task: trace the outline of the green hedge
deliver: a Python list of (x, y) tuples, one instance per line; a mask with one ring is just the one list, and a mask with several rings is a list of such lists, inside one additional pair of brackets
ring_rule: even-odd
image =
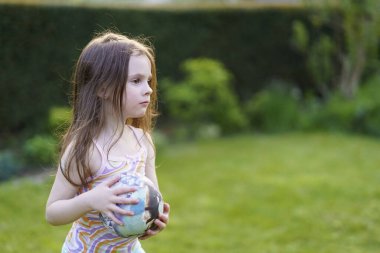
[(295, 19), (306, 19), (301, 9), (218, 9), (194, 10), (122, 9), (84, 8), (35, 6), (0, 5), (0, 64), (1, 68), (0, 83), (0, 133), (18, 133), (27, 131), (43, 130), (47, 125), (48, 111), (51, 106), (67, 105), (70, 88), (69, 80), (73, 66), (81, 50), (94, 34), (105, 29), (114, 28), (123, 33), (135, 36), (142, 35), (149, 38), (156, 48), (159, 80), (165, 77), (180, 79), (179, 64), (189, 58), (206, 57), (221, 61), (234, 75), (234, 88), (241, 99), (247, 99), (256, 91), (260, 89), (271, 79), (278, 78), (303, 85), (310, 85), (311, 81), (304, 66), (304, 59), (292, 49), (290, 44), (291, 22)]

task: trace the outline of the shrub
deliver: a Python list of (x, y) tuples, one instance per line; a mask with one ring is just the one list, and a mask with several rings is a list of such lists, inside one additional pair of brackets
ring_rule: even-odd
[(9, 150), (5, 150), (0, 152), (0, 181), (8, 179), (19, 172), (21, 168), (20, 164), (15, 154)]
[(356, 111), (355, 113), (356, 106), (354, 102), (345, 98), (338, 93), (333, 93), (325, 104), (321, 106), (319, 111), (314, 115), (314, 127), (318, 129), (322, 129), (332, 131), (351, 131), (353, 126), (354, 121), (356, 116)]
[(318, 130), (316, 126), (316, 119), (317, 119), (320, 112), (322, 110), (323, 104), (320, 99), (313, 94), (312, 93), (308, 93), (306, 94), (305, 94), (300, 102), (299, 121), (299, 127), (301, 130), (308, 131)]
[(380, 136), (380, 102), (377, 95), (380, 94), (380, 76), (376, 75), (363, 84), (357, 95), (357, 97), (353, 99), (348, 99), (337, 93), (333, 93), (326, 102), (318, 101), (315, 97), (306, 99), (305, 102), (305, 109), (301, 116), (301, 129), (319, 129), (333, 131), (348, 131)]
[(230, 133), (245, 128), (247, 123), (238, 103), (237, 97), (231, 87), (232, 76), (219, 61), (203, 58), (186, 60), (181, 66), (185, 76), (183, 80), (176, 84), (169, 80), (164, 81), (164, 98), (170, 115), (181, 123), (191, 128), (198, 129), (201, 125), (210, 124), (218, 125), (223, 133)]
[(245, 108), (246, 113), (249, 119), (251, 128), (255, 130), (272, 132), (292, 130), (298, 127), (299, 121), (298, 90), (293, 90), (288, 88), (288, 84), (276, 81), (270, 86), (272, 87), (259, 92), (255, 95), (246, 103)]
[(68, 128), (72, 119), (72, 115), (71, 108), (67, 107), (52, 107), (49, 112), (49, 128), (55, 137), (56, 136), (60, 137)]
[(362, 123), (363, 124), (359, 126), (361, 127), (358, 129), (365, 133), (377, 136), (380, 136), (380, 105), (378, 104), (373, 106), (373, 107), (366, 111), (365, 115), (362, 115), (361, 119)]
[(369, 134), (380, 136), (380, 102), (379, 98), (380, 90), (380, 75), (376, 75), (368, 79), (370, 80), (364, 83), (359, 91), (357, 98), (356, 107), (356, 118), (354, 123), (355, 130)]
[(23, 147), (23, 154), (26, 164), (27, 162), (28, 167), (32, 168), (40, 166), (47, 166), (51, 165), (56, 161), (57, 149), (57, 142), (53, 137), (49, 136), (37, 135), (26, 141)]

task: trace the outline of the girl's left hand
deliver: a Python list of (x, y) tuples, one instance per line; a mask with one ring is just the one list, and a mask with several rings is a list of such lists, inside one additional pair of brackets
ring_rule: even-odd
[(157, 234), (163, 230), (164, 229), (165, 229), (169, 221), (170, 206), (168, 203), (164, 203), (163, 212), (163, 214), (160, 214), (159, 219), (156, 219), (154, 223), (155, 223), (156, 227), (153, 229), (151, 229), (147, 230), (145, 234), (139, 237), (140, 240), (144, 240), (149, 238)]

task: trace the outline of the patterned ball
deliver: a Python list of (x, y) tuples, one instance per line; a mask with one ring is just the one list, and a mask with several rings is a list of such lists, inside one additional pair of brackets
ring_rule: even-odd
[(124, 186), (136, 187), (138, 189), (134, 192), (124, 194), (124, 197), (129, 198), (137, 199), (140, 201), (136, 204), (126, 204), (128, 205), (120, 204), (118, 206), (125, 210), (133, 211), (134, 215), (132, 216), (128, 216), (114, 213), (115, 217), (125, 224), (121, 226), (114, 222), (103, 213), (98, 214), (104, 225), (120, 236), (125, 238), (138, 237), (144, 234), (149, 229), (155, 226), (154, 222), (159, 216), (159, 214), (163, 213), (163, 202), (162, 197), (159, 191), (157, 191), (154, 185), (147, 177), (133, 173), (129, 173), (127, 174), (123, 174), (118, 182), (111, 187), (114, 188)]

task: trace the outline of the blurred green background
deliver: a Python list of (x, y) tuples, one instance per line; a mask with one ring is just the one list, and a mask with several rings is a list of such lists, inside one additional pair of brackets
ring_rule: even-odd
[(172, 207), (170, 226), (160, 235), (142, 243), (147, 252), (241, 252), (380, 252), (379, 230), (380, 190), (377, 183), (379, 179), (380, 91), (379, 57), (380, 35), (380, 2), (375, 0), (307, 1), (196, 1), (91, 1), (79, 0), (65, 1), (1, 0), (0, 6), (0, 215), (5, 218), (0, 223), (0, 251), (5, 252), (58, 252), (70, 226), (52, 227), (44, 221), (45, 204), (55, 174), (60, 138), (71, 120), (70, 99), (70, 74), (81, 50), (95, 33), (109, 29), (134, 37), (143, 36), (155, 46), (158, 74), (160, 115), (153, 134), (157, 150), (157, 170), (163, 195)]

